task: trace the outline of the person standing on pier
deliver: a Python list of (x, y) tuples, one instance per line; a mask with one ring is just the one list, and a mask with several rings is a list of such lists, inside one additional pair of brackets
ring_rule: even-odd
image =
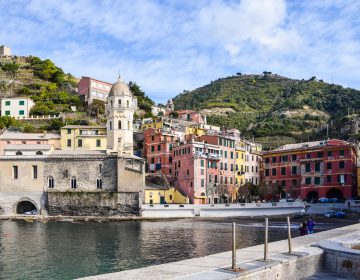
[(312, 221), (314, 220), (310, 217), (307, 222), (308, 234), (313, 234), (314, 232), (315, 221)]
[(303, 236), (308, 234), (307, 222), (305, 221), (300, 225), (299, 229), (300, 233), (300, 236)]

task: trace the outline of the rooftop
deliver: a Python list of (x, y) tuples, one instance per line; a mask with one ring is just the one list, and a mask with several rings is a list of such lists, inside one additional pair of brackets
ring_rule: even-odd
[(52, 145), (48, 144), (9, 144), (5, 146), (4, 149), (5, 150), (9, 151), (10, 150), (17, 150), (15, 151), (22, 150), (43, 150), (50, 150), (52, 147)]
[(12, 132), (6, 131), (1, 135), (0, 136), (0, 140), (44, 140), (55, 139), (61, 139), (61, 135), (52, 133), (30, 133)]
[(98, 126), (94, 126), (78, 125), (67, 125), (61, 128), (62, 129), (106, 129), (106, 126), (96, 125)]
[(297, 143), (291, 144), (287, 144), (277, 148), (272, 151), (276, 151), (291, 150), (307, 148), (312, 148), (328, 146), (335, 146), (350, 145), (350, 143), (342, 140), (334, 139), (330, 139), (332, 140), (326, 140), (307, 142)]

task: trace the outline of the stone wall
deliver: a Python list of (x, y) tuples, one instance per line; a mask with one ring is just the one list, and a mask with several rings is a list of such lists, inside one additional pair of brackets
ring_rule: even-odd
[(124, 216), (139, 215), (140, 211), (139, 206), (139, 193), (128, 193), (106, 192), (90, 192), (69, 191), (65, 192), (48, 192), (48, 211), (49, 215), (80, 216)]
[(77, 191), (97, 191), (97, 179), (102, 179), (102, 190), (108, 192), (117, 191), (117, 157), (103, 157), (91, 158), (78, 158), (74, 157), (62, 158), (51, 157), (46, 160), (45, 169), (45, 182), (46, 188), (48, 188), (47, 181), (50, 176), (54, 179), (54, 189), (46, 189), (49, 191), (71, 191), (71, 179), (76, 177)]

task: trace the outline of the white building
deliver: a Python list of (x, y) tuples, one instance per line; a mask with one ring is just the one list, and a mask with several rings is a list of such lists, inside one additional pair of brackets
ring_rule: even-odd
[(3, 45), (1, 46), (0, 47), (0, 56), (11, 56), (11, 49), (8, 47), (4, 45)]
[(151, 109), (152, 115), (157, 116), (158, 116), (161, 111), (164, 115), (166, 111), (166, 109), (164, 107), (156, 106), (155, 105), (151, 107)]
[(2, 98), (1, 103), (1, 116), (8, 116), (12, 117), (21, 118), (29, 117), (30, 112), (31, 108), (36, 104), (29, 98), (25, 97), (17, 97), (15, 98)]

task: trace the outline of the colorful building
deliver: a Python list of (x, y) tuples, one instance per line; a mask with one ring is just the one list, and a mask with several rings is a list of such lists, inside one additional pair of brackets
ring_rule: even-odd
[(163, 174), (147, 174), (145, 178), (144, 202), (146, 204), (189, 204), (189, 198), (187, 197), (178, 190), (170, 186), (166, 178)]
[(107, 134), (105, 126), (90, 126), (72, 125), (68, 125), (61, 128), (61, 149), (64, 150), (107, 150)]
[(352, 144), (341, 140), (334, 139), (328, 140), (285, 145), (275, 150), (263, 153), (263, 158), (261, 168), (261, 176), (263, 181), (267, 184), (275, 184), (282, 189), (282, 197), (288, 197), (315, 200), (321, 197), (331, 197), (344, 198), (348, 199), (354, 196), (356, 183), (356, 151)]
[(179, 113), (178, 114), (178, 118), (187, 121), (194, 122), (200, 124), (206, 124), (206, 116), (201, 115), (200, 113), (195, 111), (189, 110), (180, 110), (175, 112)]
[(143, 154), (146, 161), (146, 168), (147, 172), (152, 173), (161, 173), (165, 175), (170, 182), (173, 173), (172, 164), (172, 152), (173, 146), (177, 139), (177, 135), (167, 132), (162, 129), (148, 128), (144, 133), (144, 147)]
[(78, 92), (79, 96), (88, 104), (92, 104), (93, 100), (99, 100), (105, 102), (106, 102), (108, 96), (111, 88), (113, 84), (102, 81), (88, 77), (82, 77), (78, 84)]
[(201, 142), (192, 141), (189, 143), (184, 143), (173, 148), (173, 168), (174, 172), (173, 181), (173, 186), (189, 197), (191, 203), (197, 204), (218, 203), (221, 201), (221, 195), (219, 187), (219, 176), (220, 172), (219, 168), (220, 154), (219, 156), (220, 150), (218, 146)]
[(35, 105), (34, 101), (32, 101), (32, 99), (25, 97), (16, 97), (12, 98), (2, 98), (1, 103), (1, 116), (6, 116), (18, 118), (24, 118), (29, 117), (31, 108)]

